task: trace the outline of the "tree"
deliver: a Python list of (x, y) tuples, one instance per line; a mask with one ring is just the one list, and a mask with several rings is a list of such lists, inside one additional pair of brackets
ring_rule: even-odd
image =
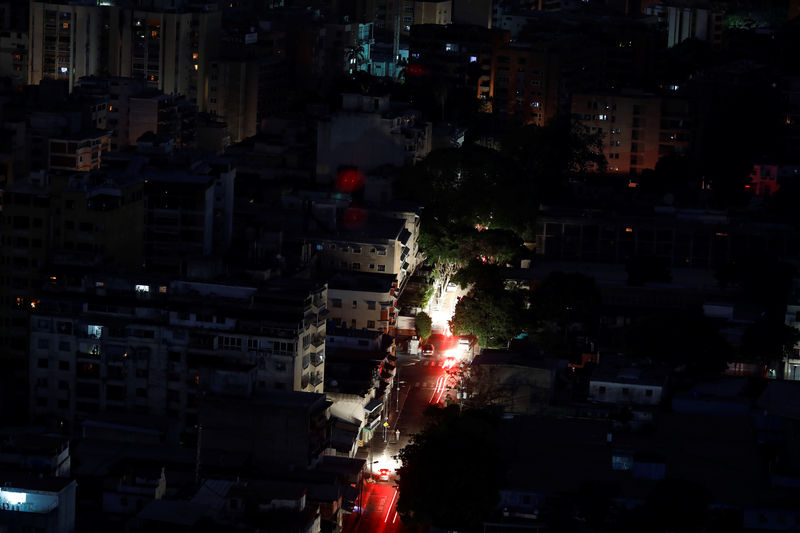
[(506, 471), (506, 465), (500, 450), (499, 418), (494, 411), (465, 409), (461, 414), (457, 405), (442, 409), (432, 408), (425, 412), (430, 421), (423, 431), (413, 436), (410, 444), (401, 450), (400, 455), (398, 512), (405, 523), (413, 525), (434, 525), (441, 528), (465, 530), (477, 527), (494, 511), (499, 501), (499, 490)]
[(423, 312), (419, 312), (415, 318), (415, 324), (416, 330), (418, 334), (421, 339), (427, 339), (431, 335), (432, 329), (432, 319), (427, 313)]
[(748, 359), (764, 364), (774, 361), (780, 361), (794, 346), (800, 339), (800, 332), (794, 328), (776, 319), (765, 318), (748, 326), (743, 333), (741, 344), (741, 353)]
[(601, 296), (595, 282), (594, 278), (578, 273), (568, 273), (557, 271), (549, 274), (534, 290), (532, 296), (532, 307), (536, 321), (548, 321), (564, 327), (570, 323), (580, 322), (594, 329), (600, 316)]
[[(512, 130), (502, 143), (502, 152), (519, 166), (526, 180), (519, 185), (528, 189), (537, 200), (550, 202), (563, 196), (568, 176), (577, 173), (581, 173), (587, 165), (596, 166), (603, 170), (606, 166), (601, 135), (587, 133), (582, 125), (566, 120), (555, 120), (544, 126), (528, 125)], [(520, 186), (513, 192), (520, 193)]]
[(349, 64), (351, 72), (354, 70), (359, 71), (361, 66), (365, 60), (365, 47), (361, 44), (357, 44), (347, 48), (346, 51), (345, 57)]
[(647, 358), (668, 364), (674, 368), (684, 367), (687, 372), (700, 375), (718, 373), (726, 368), (727, 362), (731, 360), (732, 350), (711, 321), (703, 313), (702, 308), (690, 308), (638, 317), (625, 331), (625, 355), (634, 358)]
[(521, 321), (522, 307), (518, 297), (514, 293), (502, 291), (498, 292), (483, 291), (479, 293), (473, 293), (462, 298), (456, 305), (454, 314), (450, 323), (451, 331), (457, 335), (476, 335), (481, 346), (505, 346), (509, 341), (521, 332)]

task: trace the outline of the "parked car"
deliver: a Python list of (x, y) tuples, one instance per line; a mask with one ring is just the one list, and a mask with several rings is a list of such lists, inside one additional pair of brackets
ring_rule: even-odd
[(432, 344), (428, 344), (421, 347), (420, 352), (423, 356), (428, 357), (429, 357), (433, 356), (435, 352), (435, 348)]

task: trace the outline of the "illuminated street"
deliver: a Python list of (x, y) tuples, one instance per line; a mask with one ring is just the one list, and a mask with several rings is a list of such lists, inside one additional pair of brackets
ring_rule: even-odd
[(363, 513), (359, 518), (355, 513), (345, 521), (345, 530), (355, 533), (394, 532), (408, 532), (417, 531), (416, 528), (405, 527), (395, 509), (396, 502), (398, 494), (396, 489), (392, 484), (384, 483), (369, 483), (365, 485), (364, 494), (365, 503)]

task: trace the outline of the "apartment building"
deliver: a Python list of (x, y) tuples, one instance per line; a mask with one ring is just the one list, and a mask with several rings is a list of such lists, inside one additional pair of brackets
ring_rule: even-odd
[(26, 473), (4, 472), (2, 475), (3, 485), (0, 489), (0, 506), (4, 509), (0, 513), (0, 529), (7, 531), (36, 531), (44, 533), (75, 533), (76, 497), (77, 481), (68, 478), (44, 476)]
[(150, 88), (145, 80), (134, 78), (92, 76), (79, 79), (74, 92), (100, 98), (108, 104), (106, 112), (106, 126), (110, 135), (111, 150), (117, 150), (136, 145), (138, 139), (148, 131), (158, 135), (171, 135), (177, 147), (190, 146), (194, 140), (196, 132), (191, 117), (196, 111), (196, 105), (187, 101), (185, 97), (173, 94), (167, 96), (157, 89)]
[(340, 272), (333, 275), (328, 282), (328, 308), (330, 312), (329, 318), (336, 326), (340, 325), (356, 329), (364, 329), (386, 333), (394, 335), (397, 313), (397, 295), (398, 291), (396, 277), (390, 274), (370, 274), (344, 273)]
[(404, 220), (384, 217), (364, 211), (364, 220), (355, 227), (335, 232), (319, 232), (312, 237), (318, 251), (320, 268), (331, 271), (360, 272), (371, 274), (388, 274), (395, 277), (399, 287), (403, 287), (407, 278), (411, 275), (419, 258), (417, 253), (412, 251), (417, 250), (417, 243), (412, 234), (407, 228)]
[(428, 72), (434, 73), (459, 87), (466, 87), (475, 90), (476, 98), (489, 99), (493, 50), (509, 42), (510, 36), (507, 31), (490, 29), (466, 24), (452, 24), (443, 26), (430, 24), (412, 26), (409, 41), (410, 63), (420, 65)]
[(152, 87), (169, 94), (184, 94), (202, 110), (206, 100), (210, 61), (217, 56), (221, 22), (221, 12), (214, 9), (194, 8), (180, 2), (169, 10), (141, 10), (104, 3), (50, 2), (32, 1), (30, 7), (28, 83), (35, 84), (45, 78), (66, 80), (71, 91), (80, 77), (95, 75), (109, 75), (143, 79)]
[(523, 43), (510, 43), (493, 50), (491, 69), (491, 83), (488, 96), (492, 103), (492, 111), (499, 114), (504, 114), (519, 120), (524, 124), (534, 124), (543, 126), (558, 113), (559, 79), (558, 54), (544, 47), (537, 47)]
[(772, 223), (766, 224), (750, 220), (741, 215), (709, 210), (681, 209), (664, 207), (655, 209), (653, 213), (593, 212), (576, 209), (545, 210), (537, 220), (536, 237), (536, 253), (552, 259), (605, 263), (623, 263), (634, 256), (656, 256), (664, 259), (668, 265), (710, 269), (751, 254), (763, 254), (786, 258), (798, 252), (798, 243), (792, 225)]
[(329, 409), (332, 403), (324, 394), (307, 392), (269, 391), (249, 397), (238, 397), (214, 395), (205, 395), (200, 402), (200, 421), (202, 432), (198, 454), (201, 467), (213, 471), (213, 467), (222, 468), (244, 475), (256, 470), (281, 472), (311, 470), (322, 462), (325, 449), (330, 445), (330, 416)]
[(70, 91), (79, 77), (100, 73), (103, 58), (107, 60), (106, 46), (103, 46), (101, 33), (103, 9), (95, 4), (87, 4), (30, 1), (30, 8), (28, 84), (36, 85), (44, 78), (68, 81)]
[(421, 160), (431, 152), (432, 127), (430, 123), (422, 121), (420, 112), (406, 106), (392, 105), (389, 95), (373, 96), (358, 94), (342, 94), (342, 109), (319, 121), (317, 133), (317, 181), (332, 182), (342, 168), (356, 168), (365, 173), (386, 165), (398, 167)]
[(376, 33), (387, 35), (407, 36), (412, 26), (420, 24), (439, 24), (443, 25), (452, 23), (453, 9), (453, 0), (372, 0), (365, 3), (368, 17), (373, 17)]
[(691, 125), (689, 103), (681, 98), (642, 93), (577, 93), (572, 96), (571, 113), (573, 120), (583, 125), (587, 133), (600, 134), (603, 145), (603, 152), (607, 160), (607, 170), (612, 173), (637, 175), (644, 169), (653, 169), (661, 156), (671, 153), (686, 153), (689, 149)]
[[(788, 326), (800, 330), (800, 278), (793, 278), (792, 285), (787, 298), (784, 323)], [(781, 378), (789, 380), (800, 380), (800, 341), (793, 346), (791, 351), (785, 354), (783, 362), (782, 374)]]
[(27, 32), (9, 30), (5, 29), (0, 32), (0, 75), (11, 78), (14, 84), (19, 86), (27, 84), (28, 64), (28, 37)]
[(5, 369), (0, 398), (3, 405), (13, 404), (26, 397), (26, 387), (20, 386), (27, 381), (28, 317), (38, 303), (42, 287), (47, 280), (46, 266), (52, 262), (80, 268), (100, 264), (140, 265), (142, 261), (141, 233), (144, 226), (144, 205), (141, 182), (137, 180), (113, 179), (98, 173), (80, 175), (54, 174), (49, 176), (43, 172), (16, 181), (5, 188), (0, 251), (5, 260), (0, 265), (0, 343), (4, 348), (0, 361)]
[[(134, 158), (127, 170), (133, 172), (132, 168), (145, 182), (144, 193), (147, 198), (147, 216), (144, 233), (145, 263), (147, 269), (164, 272), (179, 273), (185, 270), (187, 260), (209, 255), (213, 252), (226, 250), (232, 239), (233, 192), (236, 170), (231, 161), (223, 158), (212, 158), (188, 164), (184, 162), (175, 166), (153, 164), (144, 166)], [(166, 141), (151, 134), (140, 139), (140, 145), (147, 142), (154, 151)]]
[(232, 143), (237, 143), (256, 134), (257, 130), (257, 110), (259, 102), (259, 74), (262, 63), (256, 59), (240, 58), (225, 58), (211, 61), (207, 104), (204, 107), (208, 113), (215, 115), (225, 122)]
[(327, 285), (306, 280), (279, 280), (262, 287), (177, 281), (145, 276), (116, 276), (96, 274), (70, 278), (57, 276), (33, 311), (30, 324), (30, 406), (32, 419), (46, 424), (70, 426), (94, 413), (128, 412), (170, 417), (189, 431), (197, 424), (197, 401), (201, 392), (243, 396), (270, 390), (323, 392)]

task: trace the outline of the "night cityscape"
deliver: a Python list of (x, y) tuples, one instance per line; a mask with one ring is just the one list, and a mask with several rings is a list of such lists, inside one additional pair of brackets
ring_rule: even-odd
[(800, 530), (800, 0), (0, 0), (0, 533), (189, 532), (344, 533), (759, 533)]

